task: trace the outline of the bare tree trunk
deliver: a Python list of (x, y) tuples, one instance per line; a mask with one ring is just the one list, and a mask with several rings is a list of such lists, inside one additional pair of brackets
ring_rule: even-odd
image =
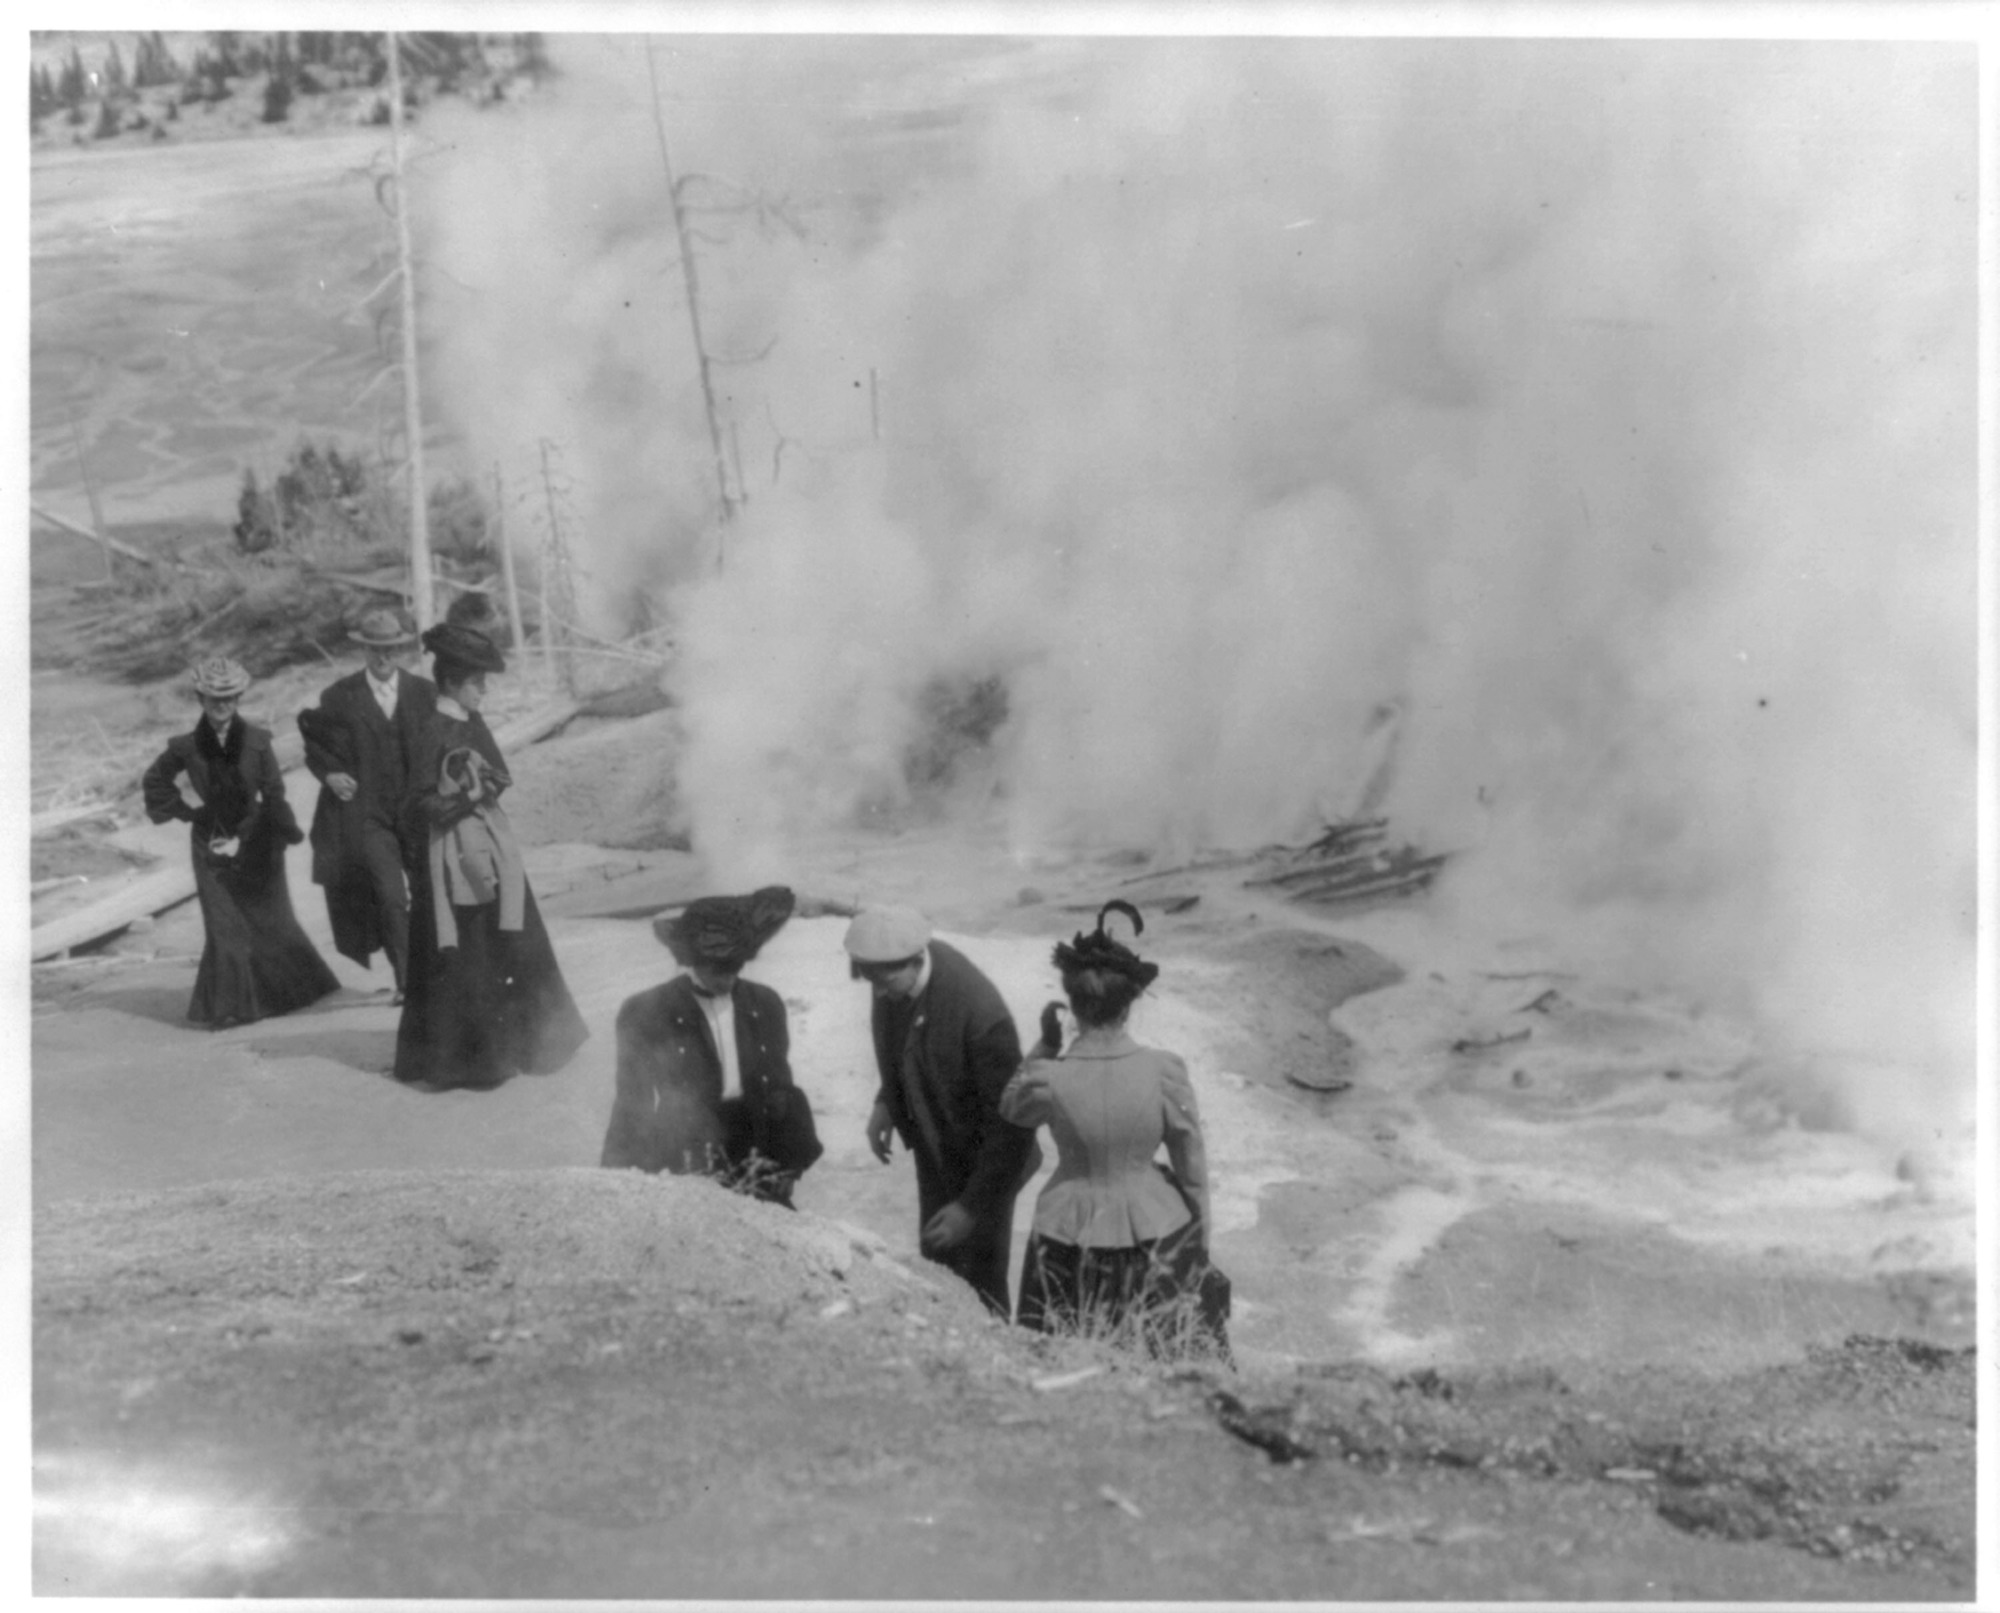
[(494, 498), (496, 543), (500, 550), (512, 643), (518, 653), (526, 654), (526, 640), (521, 614), (514, 555), (505, 531), (502, 481), (497, 464), (494, 471)]
[[(712, 386), (711, 363), (701, 328), (698, 268), (669, 152), (652, 49), (653, 40), (647, 36), (646, 57), (652, 92), (652, 111), (687, 288), (687, 304), (718, 485), (721, 523), (726, 526), (734, 514), (735, 502), (730, 491), (719, 420)], [(718, 570), (724, 558), (720, 535), (718, 539)]]
[(83, 480), (94, 533), (103, 550), (106, 579), (115, 577), (114, 549), (109, 539), (93, 477), (90, 470), (79, 424), (73, 408), (68, 417), (80, 474)]
[[(550, 676), (571, 694), (575, 694), (576, 676), (572, 642), (579, 631), (569, 546), (559, 521), (549, 460), (549, 442), (545, 439), (542, 444), (543, 476), (549, 516), (549, 542), (544, 546), (541, 579), (541, 612), (544, 625), (544, 645)], [(560, 657), (555, 648), (558, 629), (563, 640)]]
[(403, 97), (398, 35), (386, 35), (391, 101), (391, 145), (401, 297), (402, 362), (410, 510), (412, 601), (419, 632), (429, 628), (435, 615), (427, 514), (427, 485), (423, 462), (423, 435), (419, 385), (415, 287), (403, 158)]

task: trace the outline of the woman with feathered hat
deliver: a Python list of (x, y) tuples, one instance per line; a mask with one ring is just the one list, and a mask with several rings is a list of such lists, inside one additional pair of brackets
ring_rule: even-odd
[(413, 865), (409, 955), (394, 1069), (395, 1079), (423, 1090), (497, 1087), (518, 1072), (550, 1073), (563, 1067), (589, 1035), (558, 966), (500, 798), (512, 780), (481, 710), (488, 675), (505, 671), (504, 657), (486, 634), (449, 620), (424, 632), (421, 643), (433, 656), (437, 700), (412, 748), (411, 839), (425, 848)]
[[(191, 733), (175, 736), (142, 777), (144, 803), (151, 822), (189, 821), (191, 857), (206, 939), (187, 1018), (219, 1029), (289, 1012), (337, 990), (339, 982), (298, 924), (290, 902), (284, 860), (286, 847), (304, 838), (288, 801), (269, 730), (244, 721), (238, 705), (251, 680), (247, 670), (231, 659), (213, 656), (194, 669), (193, 685), (203, 713)], [(196, 799), (190, 803), (182, 788), (183, 778)]]
[[(1160, 1355), (1226, 1355), (1226, 1283), (1207, 1261), (1210, 1214), (1205, 1148), (1195, 1096), (1185, 1062), (1173, 1053), (1140, 1045), (1125, 1028), (1131, 1007), (1157, 977), (1160, 969), (1105, 931), (1105, 918), (1116, 910), (1130, 917), (1136, 937), (1144, 921), (1129, 903), (1113, 900), (1100, 912), (1096, 930), (1055, 946), (1053, 956), (1079, 1030), (1064, 1050), (1057, 1004), (1044, 1011), (1042, 1040), (1001, 1095), (1000, 1112), (1017, 1126), (1049, 1126), (1060, 1162), (1038, 1199), (1024, 1261), (1017, 1321), (1029, 1329), (1125, 1338)], [(1156, 1162), (1163, 1146), (1169, 1163)]]
[(770, 986), (741, 978), (743, 969), (792, 915), (793, 891), (772, 885), (745, 895), (700, 897), (678, 912), (657, 916), (652, 927), (684, 972), (625, 1001), (617, 1018), (616, 1096), (600, 1162), (607, 1166), (710, 1176), (753, 1197), (791, 1207), (794, 1185), (822, 1152), (809, 1102), (794, 1080), (789, 1061), (789, 1026), (784, 1000)]

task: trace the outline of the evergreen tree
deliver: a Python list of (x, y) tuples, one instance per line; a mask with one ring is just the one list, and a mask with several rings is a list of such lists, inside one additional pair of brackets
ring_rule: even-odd
[(73, 46), (68, 60), (64, 65), (58, 87), (58, 91), (61, 102), (73, 111), (79, 110), (89, 91), (89, 80), (78, 49)]
[(124, 62), (114, 36), (109, 44), (102, 76), (102, 92), (108, 96), (122, 93), (127, 87), (127, 76)]
[(180, 76), (178, 66), (166, 46), (161, 32), (155, 31), (141, 36), (136, 50), (133, 80), (137, 87), (143, 88), (174, 83)]
[(266, 123), (284, 122), (294, 95), (289, 72), (274, 66), (266, 85), (263, 103), (262, 121)]

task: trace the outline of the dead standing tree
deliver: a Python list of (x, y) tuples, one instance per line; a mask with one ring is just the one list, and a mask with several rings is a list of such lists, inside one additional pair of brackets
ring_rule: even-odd
[(575, 693), (575, 658), (566, 652), (558, 656), (558, 641), (567, 639), (576, 615), (570, 549), (560, 516), (558, 489), (550, 458), (554, 445), (546, 439), (539, 444), (547, 527), (540, 553), (539, 580), (539, 606), (545, 664), (552, 683)]
[(423, 465), (423, 435), (417, 347), (416, 296), (403, 151), (404, 106), (398, 35), (386, 35), (391, 95), (391, 159), (401, 298), (401, 345), (410, 522), (412, 599), (419, 632), (430, 627), (433, 617), (433, 596), (427, 517), (427, 486)]
[[(739, 448), (735, 448), (735, 421), (729, 423), (736, 467), (733, 485), (724, 446), (722, 417), (716, 398), (713, 371), (718, 364), (757, 362), (771, 351), (775, 338), (756, 354), (737, 359), (714, 355), (707, 347), (702, 324), (699, 270), (695, 241), (699, 234), (689, 221), (693, 213), (755, 213), (760, 224), (779, 223), (803, 240), (805, 231), (780, 203), (774, 203), (703, 174), (676, 175), (669, 149), (652, 37), (647, 36), (645, 54), (651, 92), (651, 112), (664, 171), (679, 257), (687, 288), (687, 307), (717, 486), (718, 514), (717, 569), (724, 565), (726, 528), (747, 497), (743, 490)], [(735, 191), (733, 200), (692, 201), (692, 197), (701, 189)]]
[[(349, 407), (357, 406), (386, 379), (400, 379), (402, 392), (401, 458), (406, 484), (410, 545), (410, 600), (420, 631), (433, 623), (435, 611), (423, 449), (422, 413), (418, 357), (415, 263), (407, 201), (402, 50), (416, 45), (392, 33), (385, 35), (390, 91), (391, 142), (388, 171), (375, 173), (376, 201), (391, 218), (394, 232), (394, 265), (358, 304), (365, 308), (393, 286), (399, 291), (398, 326), (400, 357), (384, 365), (358, 392)], [(398, 434), (385, 429), (380, 451), (386, 463), (398, 458), (389, 439)], [(383, 315), (375, 317), (379, 339)]]

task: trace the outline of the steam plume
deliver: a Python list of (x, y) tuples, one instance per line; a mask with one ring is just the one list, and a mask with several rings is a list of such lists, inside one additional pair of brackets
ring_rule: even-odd
[(1851, 1119), (1924, 1138), (1967, 1113), (1973, 927), (1975, 70), (1969, 46), (1329, 41), (677, 41), (657, 55), (670, 140), (728, 238), (703, 257), (704, 313), (715, 352), (763, 359), (717, 370), (749, 500), (717, 571), (713, 478), (639, 42), (559, 44), (568, 75), (543, 106), (463, 121), (431, 181), (441, 368), (457, 427), (478, 452), (519, 468), (540, 439), (559, 441), (579, 491), (599, 609), (645, 587), (672, 599), (689, 744), (679, 774), (701, 848), (737, 882), (780, 875), (789, 837), (897, 795), (924, 685), (937, 677), (1004, 678), (1010, 718), (995, 740), (1010, 832), (1023, 849), (1103, 841), (1169, 848), (1297, 837), (1356, 795), (1371, 715), (1393, 702), (1402, 718), (1386, 807), (1401, 833), (1458, 857), (1441, 894), (1464, 925), (1564, 935), (1593, 956), (1758, 1012), (1803, 1046), (1893, 1062), (1894, 1077), (1849, 1084)]

